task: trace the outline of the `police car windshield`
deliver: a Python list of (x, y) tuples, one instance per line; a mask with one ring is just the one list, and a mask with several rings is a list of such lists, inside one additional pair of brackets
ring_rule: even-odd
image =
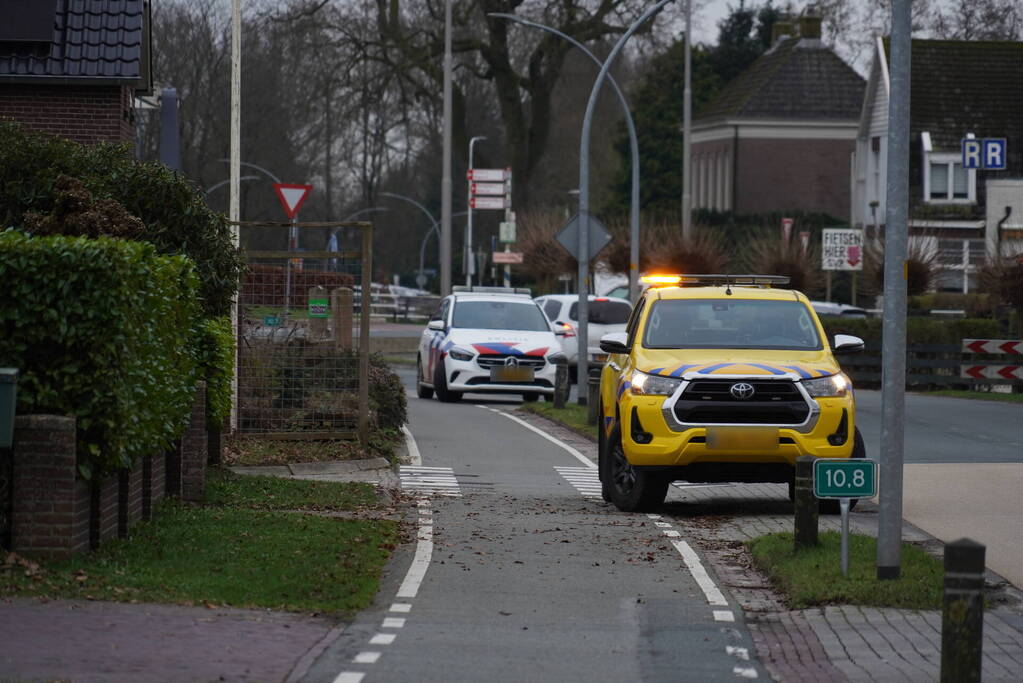
[(535, 303), (521, 303), (497, 301), (458, 301), (455, 305), (451, 327), (461, 328), (530, 331), (550, 331), (547, 321)]
[(671, 300), (657, 300), (648, 316), (643, 344), (647, 348), (775, 349), (780, 350), (821, 350), (822, 344), (810, 312), (805, 305), (797, 301), (752, 300), (734, 299), (693, 299)]

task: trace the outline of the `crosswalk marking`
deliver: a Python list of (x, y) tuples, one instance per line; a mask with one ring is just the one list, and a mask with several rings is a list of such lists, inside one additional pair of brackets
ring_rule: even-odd
[(403, 489), (426, 495), (457, 497), (461, 496), (458, 482), (451, 467), (400, 466), (399, 475)]
[(601, 486), (596, 468), (586, 467), (569, 467), (555, 466), (554, 469), (578, 491), (585, 497), (597, 498), (601, 498)]

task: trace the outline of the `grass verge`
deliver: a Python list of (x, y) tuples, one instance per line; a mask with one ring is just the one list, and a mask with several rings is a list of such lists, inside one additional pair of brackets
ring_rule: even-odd
[(358, 441), (324, 440), (277, 440), (262, 438), (257, 436), (226, 438), (223, 457), (226, 466), (236, 466), (283, 465), (297, 463), (353, 460), (377, 457), (393, 458), (396, 446), (402, 443), (404, 438), (400, 431), (377, 429), (371, 434), (368, 446), (364, 447)]
[(534, 402), (532, 403), (524, 403), (520, 406), (521, 410), (539, 415), (562, 424), (576, 432), (591, 439), (596, 440), (596, 427), (587, 423), (588, 408), (574, 403), (566, 403), (565, 407), (560, 409), (555, 408), (553, 403), (543, 402)]
[(784, 532), (758, 537), (747, 544), (753, 556), (755, 564), (769, 576), (772, 582), (784, 594), (786, 603), (790, 608), (799, 609), (817, 605), (842, 604), (920, 609), (936, 609), (941, 607), (943, 572), (941, 561), (915, 546), (903, 542), (901, 579), (881, 581), (875, 578), (876, 540), (869, 536), (849, 535), (849, 576), (843, 579), (840, 569), (840, 534), (836, 532), (821, 532), (819, 546), (795, 553), (793, 549), (793, 533)]
[(369, 605), (378, 588), (380, 572), (397, 540), (397, 523), (380, 519), (347, 519), (283, 510), (288, 509), (339, 511), (374, 504), (361, 485), (283, 480), (272, 482), (216, 474), (210, 481), (210, 503), (197, 506), (169, 499), (160, 504), (152, 521), (135, 527), (130, 538), (107, 541), (95, 552), (65, 560), (38, 564), (10, 555), (0, 569), (0, 591), (4, 595), (31, 595), (48, 597), (273, 609), (345, 616)]
[(925, 393), (929, 396), (944, 396), (948, 397), (1014, 403), (1023, 403), (1023, 394), (1011, 394), (981, 391), (955, 390), (936, 390)]

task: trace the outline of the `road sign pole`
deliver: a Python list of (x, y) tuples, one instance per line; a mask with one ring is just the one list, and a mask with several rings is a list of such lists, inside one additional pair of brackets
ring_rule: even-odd
[(451, 176), (452, 144), (452, 0), (444, 0), (445, 18), (443, 74), (443, 133), (441, 206), (440, 263), (440, 295), (445, 296), (451, 293), (452, 227), (452, 180)]
[(898, 579), (901, 573), (901, 553), (906, 357), (907, 262), (909, 133), (911, 54), (910, 0), (894, 0), (892, 7), (891, 58), (891, 82), (889, 104), (885, 238), (882, 390), (881, 481), (877, 552), (877, 579)]
[(841, 571), (843, 578), (848, 577), (849, 551), (849, 521), (850, 503), (851, 499), (847, 498), (840, 498), (841, 527), (841, 536), (840, 559)]

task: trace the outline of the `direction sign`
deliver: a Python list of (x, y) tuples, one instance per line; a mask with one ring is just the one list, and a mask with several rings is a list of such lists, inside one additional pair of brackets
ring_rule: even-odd
[[(602, 223), (595, 217), (590, 215), (588, 223), (588, 238), (589, 253), (586, 261), (592, 260), (612, 239), (610, 234)], [(566, 224), (556, 235), (556, 241), (579, 261), (578, 248), (580, 221), (577, 213)]]
[(467, 171), (467, 178), (469, 181), (484, 182), (504, 182), (511, 174), (509, 169), (488, 169), (472, 168)]
[(1023, 354), (1023, 340), (979, 339), (962, 339), (962, 352), (967, 353), (990, 354), (1005, 354), (1018, 355)]
[(502, 210), (506, 208), (506, 198), (502, 196), (501, 197), (479, 196), (475, 196), (470, 198), (470, 207), (473, 209), (498, 209)]
[(520, 252), (514, 252), (494, 251), (492, 254), (492, 262), (495, 264), (520, 264), (524, 262), (524, 255)]
[(973, 365), (960, 365), (960, 378), (984, 379), (1023, 380), (1023, 366), (1019, 365), (991, 365), (973, 364)]
[(470, 192), (474, 195), (489, 195), (502, 196), (509, 194), (508, 189), (504, 183), (486, 183), (472, 182), (470, 185)]
[(863, 269), (863, 234), (861, 230), (853, 229), (823, 229), (822, 234), (822, 270), (859, 271)]
[(504, 221), (499, 224), (499, 240), (503, 243), (514, 243), (516, 240), (516, 223), (513, 221)]
[(313, 188), (313, 185), (306, 185), (275, 183), (273, 186), (289, 220), (295, 218), (299, 210)]
[(874, 460), (856, 458), (842, 460), (820, 459), (814, 460), (814, 495), (818, 498), (869, 498), (877, 495), (877, 464)]

